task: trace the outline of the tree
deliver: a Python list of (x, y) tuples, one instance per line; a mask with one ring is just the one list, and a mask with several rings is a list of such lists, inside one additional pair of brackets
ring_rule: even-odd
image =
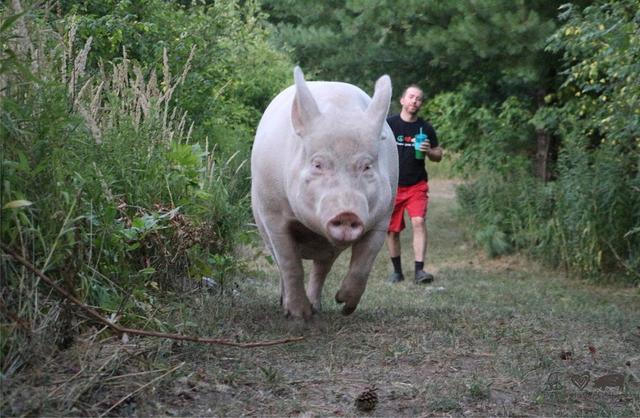
[[(308, 1), (287, 2), (264, 0), (264, 8), (278, 29), (278, 41), (291, 48), (296, 60), (322, 78), (334, 78), (368, 86), (383, 72), (391, 75), (397, 95), (405, 84), (419, 83), (429, 98), (443, 92), (462, 91), (462, 98), (475, 108), (484, 107), (495, 112), (513, 97), (525, 109), (533, 114), (545, 104), (544, 97), (555, 88), (558, 58), (551, 52), (545, 50), (546, 40), (557, 28), (556, 5), (545, 1), (508, 0), (445, 2), (437, 0), (397, 2), (385, 0), (365, 1), (361, 0), (343, 1), (338, 0), (320, 4)], [(531, 130), (528, 141), (519, 141), (523, 148), (514, 152), (527, 152), (535, 161), (538, 175), (543, 178), (550, 178), (549, 161), (553, 138), (545, 129)], [(475, 142), (485, 133), (477, 131), (472, 137)], [(460, 152), (468, 145), (460, 143)]]

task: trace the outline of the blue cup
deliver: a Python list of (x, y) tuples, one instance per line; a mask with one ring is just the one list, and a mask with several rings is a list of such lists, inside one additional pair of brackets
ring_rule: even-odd
[(414, 141), (415, 154), (415, 158), (421, 160), (425, 158), (425, 154), (424, 152), (419, 150), (419, 149), (421, 145), (424, 141), (428, 140), (427, 135), (422, 132), (422, 128), (420, 128), (420, 132), (415, 136)]

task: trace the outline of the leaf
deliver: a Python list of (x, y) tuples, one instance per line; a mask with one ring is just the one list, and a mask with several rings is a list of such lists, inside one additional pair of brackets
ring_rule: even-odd
[(14, 200), (10, 202), (9, 202), (3, 206), (3, 209), (13, 209), (20, 208), (32, 205), (34, 203), (28, 200), (24, 200), (20, 199), (22, 200)]
[(27, 13), (27, 11), (23, 11), (23, 12), (7, 17), (0, 27), (0, 33), (3, 32), (8, 31), (9, 28), (21, 17)]
[[(156, 271), (156, 269), (152, 267), (148, 267), (139, 271), (139, 274), (144, 275), (151, 275), (155, 273)], [(155, 286), (151, 286), (157, 288), (157, 283)], [(152, 284), (156, 282), (151, 282)]]
[(140, 230), (144, 229), (145, 225), (145, 221), (144, 219), (140, 217), (137, 217), (133, 219), (132, 223), (132, 227), (137, 229)]

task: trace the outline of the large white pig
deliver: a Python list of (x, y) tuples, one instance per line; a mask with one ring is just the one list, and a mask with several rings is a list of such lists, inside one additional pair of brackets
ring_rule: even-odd
[[(349, 315), (355, 310), (365, 289), (367, 280), (375, 258), (384, 242), (396, 192), (398, 176), (398, 156), (393, 134), (386, 121), (391, 95), (391, 80), (386, 75), (377, 80), (373, 99), (354, 85), (338, 82), (306, 82), (300, 67), (294, 69), (294, 85), (281, 92), (268, 106), (258, 126), (251, 157), (252, 185), (251, 189), (253, 214), (261, 236), (272, 254), (280, 271), (281, 302), (286, 315), (296, 318), (310, 319), (314, 311), (321, 310), (321, 294), (324, 281), (338, 255), (349, 246), (353, 249), (349, 269), (335, 297), (337, 303), (344, 303), (342, 314)], [(313, 263), (306, 291), (304, 285), (303, 259), (312, 259)]]

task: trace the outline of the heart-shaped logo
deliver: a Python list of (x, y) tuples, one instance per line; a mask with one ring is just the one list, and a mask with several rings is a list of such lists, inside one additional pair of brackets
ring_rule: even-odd
[(589, 382), (590, 378), (590, 376), (589, 372), (585, 372), (581, 374), (574, 374), (570, 375), (570, 379), (573, 384), (581, 390), (582, 390), (586, 387)]

